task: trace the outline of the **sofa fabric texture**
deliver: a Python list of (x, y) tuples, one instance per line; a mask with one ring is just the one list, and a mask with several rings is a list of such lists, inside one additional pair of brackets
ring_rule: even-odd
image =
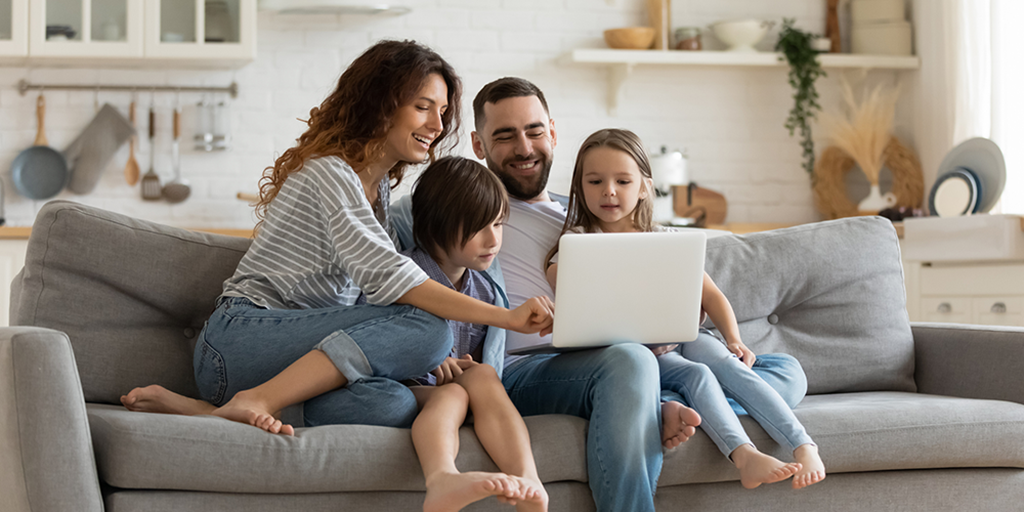
[(797, 355), (807, 375), (809, 394), (864, 391), (914, 391), (914, 345), (906, 307), (906, 300), (897, 235), (890, 222), (880, 217), (857, 217), (741, 236), (712, 238), (707, 243), (706, 270), (733, 305), (744, 342), (756, 353), (782, 352)]

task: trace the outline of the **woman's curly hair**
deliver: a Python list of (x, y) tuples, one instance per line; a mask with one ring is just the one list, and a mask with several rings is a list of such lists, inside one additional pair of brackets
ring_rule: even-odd
[[(383, 157), (387, 135), (392, 126), (395, 113), (402, 106), (412, 101), (431, 74), (439, 74), (447, 86), (448, 108), (442, 113), (443, 131), (432, 142), (428, 153), (430, 161), (435, 160), (435, 151), (448, 136), (453, 135), (444, 145), (448, 148), (456, 146), (461, 116), (461, 80), (450, 65), (434, 51), (413, 41), (382, 41), (369, 48), (343, 72), (334, 91), (319, 106), (311, 109), (307, 123), (308, 128), (299, 138), (296, 145), (283, 153), (271, 167), (266, 168), (259, 186), (259, 199), (256, 204), (257, 228), (262, 224), (269, 204), (277, 195), (288, 176), (302, 169), (306, 161), (318, 157), (339, 156), (358, 173)], [(400, 161), (387, 172), (393, 188), (399, 184), (409, 163)]]

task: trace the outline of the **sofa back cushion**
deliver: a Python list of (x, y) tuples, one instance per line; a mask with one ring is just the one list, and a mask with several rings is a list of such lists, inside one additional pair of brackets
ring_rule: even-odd
[(733, 305), (743, 340), (755, 353), (782, 352), (796, 356), (807, 374), (809, 394), (864, 391), (915, 391), (913, 341), (907, 312), (902, 266), (896, 232), (888, 220), (878, 217), (859, 217), (805, 225), (763, 233), (715, 238), (708, 241), (706, 270)]
[(36, 218), (28, 245), (25, 267), (12, 284), (11, 324), (51, 328), (67, 333), (72, 343), (86, 401), (119, 404), (119, 396), (138, 386), (159, 384), (181, 394), (198, 398), (192, 367), (193, 349), (199, 332), (213, 310), (224, 280), (231, 275), (250, 243), (248, 239), (188, 231), (141, 220), (66, 201), (54, 201), (44, 205)]

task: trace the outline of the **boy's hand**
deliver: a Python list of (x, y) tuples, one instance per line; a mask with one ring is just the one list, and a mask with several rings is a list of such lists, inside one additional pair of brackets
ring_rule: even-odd
[(430, 373), (436, 377), (436, 385), (439, 386), (452, 382), (467, 369), (480, 363), (473, 361), (471, 355), (467, 354), (458, 359), (451, 357), (446, 358), (444, 362), (437, 368)]
[(748, 368), (752, 368), (756, 358), (755, 354), (741, 342), (731, 343), (726, 345), (729, 351), (738, 356), (741, 361), (745, 363)]
[(529, 299), (520, 306), (509, 312), (507, 328), (525, 334), (539, 333), (542, 337), (552, 332), (554, 309), (554, 304), (546, 295)]
[(652, 352), (656, 357), (664, 354), (674, 350), (680, 345), (677, 344), (673, 344), (669, 345), (646, 345)]

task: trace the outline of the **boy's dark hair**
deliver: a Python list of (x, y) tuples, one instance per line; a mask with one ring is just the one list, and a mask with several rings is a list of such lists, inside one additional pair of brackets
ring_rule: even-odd
[(486, 84), (478, 93), (474, 99), (473, 104), (475, 125), (478, 132), (482, 130), (485, 119), (484, 108), (485, 103), (496, 103), (501, 100), (509, 98), (535, 96), (539, 99), (546, 113), (550, 114), (543, 92), (533, 83), (519, 77), (505, 77)]
[(435, 161), (419, 177), (412, 195), (413, 236), (418, 246), (429, 254), (434, 261), (439, 261), (439, 252), (463, 247), (475, 234), (499, 218), (507, 218), (509, 211), (509, 202), (507, 194), (499, 178), (478, 162), (463, 157), (449, 156)]

